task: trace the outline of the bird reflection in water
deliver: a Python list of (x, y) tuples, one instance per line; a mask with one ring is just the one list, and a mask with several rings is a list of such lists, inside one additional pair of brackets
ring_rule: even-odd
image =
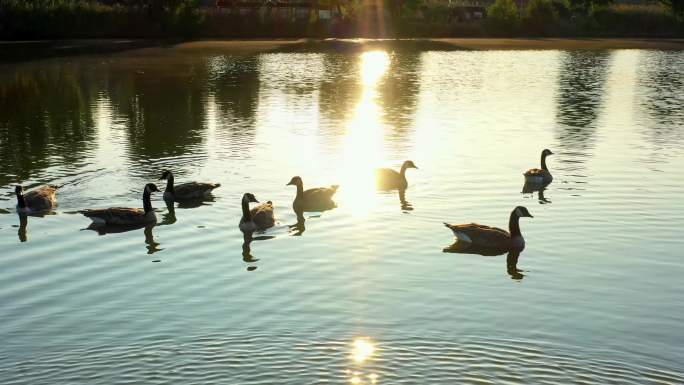
[(443, 252), (465, 254), (476, 254), (484, 256), (496, 256), (508, 253), (507, 254), (507, 272), (512, 279), (517, 280), (522, 280), (524, 276), (523, 271), (517, 268), (518, 260), (522, 250), (518, 249), (509, 250), (503, 249), (488, 248), (471, 245), (465, 242), (461, 242), (457, 240), (451, 245), (443, 249)]
[(160, 225), (170, 225), (176, 223), (177, 220), (175, 210), (174, 202), (169, 200), (165, 200), (165, 202), (167, 209), (167, 213), (163, 214), (162, 217), (162, 221), (161, 219)]
[(296, 218), (297, 216), (297, 221), (296, 223), (292, 225), (288, 225), (290, 233), (290, 235), (295, 236), (301, 236), (306, 229), (305, 226), (305, 218), (303, 214), (303, 211), (299, 210), (295, 210)]
[(275, 238), (275, 236), (269, 235), (260, 235), (255, 237), (253, 232), (244, 232), (243, 235), (242, 253), (243, 261), (248, 264), (247, 271), (254, 271), (258, 267), (251, 264), (260, 260), (254, 257), (251, 253), (251, 243), (256, 240), (257, 241), (266, 240)]
[(522, 189), (521, 193), (524, 195), (528, 195), (533, 198), (535, 192), (537, 192), (537, 196), (540, 204), (547, 204), (552, 202), (545, 197), (544, 193), (546, 189), (546, 185), (542, 185), (531, 183), (525, 183)]
[(27, 221), (28, 223), (27, 215), (21, 214), (19, 214), (19, 222), (18, 235), (20, 242), (25, 242), (28, 240), (27, 233)]
[(401, 207), (402, 211), (412, 211), (413, 207), (411, 203), (407, 201), (405, 197), (405, 193), (406, 189), (398, 189), (398, 193)]
[(154, 240), (153, 229), (156, 225), (156, 223), (151, 223), (149, 224), (123, 225), (117, 225), (99, 226), (92, 224), (85, 229), (95, 231), (100, 235), (115, 234), (144, 229), (145, 242), (148, 256), (162, 250), (159, 243)]

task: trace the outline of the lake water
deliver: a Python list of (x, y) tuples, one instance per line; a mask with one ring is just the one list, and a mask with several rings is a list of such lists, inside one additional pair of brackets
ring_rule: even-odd
[[(386, 384), (583, 383), (684, 384), (684, 239), (684, 52), (675, 51), (394, 51), (238, 54), (220, 50), (184, 50), (171, 47), (97, 56), (68, 57), (0, 66), (0, 91), (0, 377), (2, 383), (58, 384), (163, 383), (291, 384), (323, 383)], [(140, 207), (143, 184), (157, 181), (163, 169), (172, 169), (178, 182), (197, 180), (220, 182), (214, 200), (195, 207), (167, 208), (158, 193), (153, 200), (160, 221), (154, 228), (99, 235), (77, 209), (114, 206)], [(506, 228), (512, 207), (524, 204), (535, 217), (520, 220), (527, 245), (514, 272), (507, 268), (506, 256), (443, 253), (454, 237), (442, 224), (475, 222)], [(243, 256), (239, 201), (245, 191), (274, 202), (279, 223), (251, 244), (251, 254)], [(285, 185), (294, 174), (303, 177), (305, 188), (339, 183), (335, 210), (307, 214), (303, 229), (291, 208), (296, 189)], [(21, 227), (12, 190), (18, 181), (28, 188), (47, 183), (61, 185), (55, 214), (31, 218)], [(396, 193), (374, 191), (373, 169), (383, 166), (397, 167), (408, 158), (420, 168), (408, 171), (409, 187), (403, 204)], [(547, 160), (555, 181), (542, 193), (522, 193), (524, 170), (539, 166), (539, 154), (546, 147), (556, 153)]]

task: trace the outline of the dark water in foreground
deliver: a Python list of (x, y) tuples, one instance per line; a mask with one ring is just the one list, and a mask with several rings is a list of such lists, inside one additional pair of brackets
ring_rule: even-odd
[[(229, 52), (181, 52), (170, 48), (101, 56), (72, 57), (4, 66), (0, 72), (0, 320), (0, 378), (2, 383), (228, 383), (232, 384), (375, 383), (589, 383), (684, 384), (684, 268), (682, 230), (684, 226), (684, 53), (659, 51), (566, 52), (562, 51), (407, 52), (233, 55)], [(157, 194), (158, 226), (103, 236), (86, 229), (90, 221), (74, 212), (85, 207), (140, 206), (141, 188), (167, 168), (175, 172), (177, 181), (206, 180), (223, 183), (211, 203), (169, 211)], [(506, 257), (442, 253), (454, 238), (441, 221), (506, 226), (508, 213), (515, 205), (525, 205), (535, 217), (520, 223), (528, 244), (513, 273), (506, 267)], [(336, 210), (306, 217), (304, 232), (291, 229), (297, 220), (290, 207), (295, 191), (285, 185), (293, 175), (301, 175), (306, 186), (340, 184)], [(242, 256), (239, 201), (244, 191), (275, 203), (279, 224), (251, 244), (251, 256)], [(30, 218), (22, 227), (14, 209), (13, 185), (19, 181), (28, 187), (46, 183), (62, 185), (56, 214)], [(420, 169), (408, 171), (409, 187), (403, 204), (396, 193), (378, 193), (373, 190), (373, 170), (380, 166), (396, 166), (411, 158)], [(548, 162), (555, 179), (544, 193), (522, 194), (522, 171), (537, 166), (543, 147), (555, 152)]]

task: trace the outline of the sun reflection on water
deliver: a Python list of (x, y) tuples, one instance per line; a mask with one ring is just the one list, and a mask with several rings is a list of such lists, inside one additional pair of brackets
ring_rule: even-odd
[(370, 359), (374, 354), (376, 350), (375, 345), (369, 338), (363, 337), (358, 337), (352, 343), (352, 347), (350, 355), (350, 359), (355, 363), (355, 370), (347, 370), (347, 375), (349, 375), (349, 381), (353, 384), (378, 384), (378, 376), (376, 373), (372, 373), (365, 375), (360, 368), (363, 365), (367, 364)]
[(378, 84), (390, 67), (390, 57), (386, 51), (368, 51), (360, 55), (359, 74), (361, 81), (361, 95), (353, 116), (348, 125), (339, 173), (342, 186), (339, 195), (340, 201), (344, 201), (344, 206), (351, 208), (350, 212), (354, 215), (361, 216), (367, 215), (376, 205), (377, 197), (374, 190), (374, 170), (386, 162), (386, 153), (383, 145), (381, 109), (378, 103)]
[(375, 351), (375, 347), (373, 343), (369, 339), (365, 338), (358, 338), (354, 340), (353, 345), (351, 356), (354, 361), (358, 364), (363, 363), (371, 357)]

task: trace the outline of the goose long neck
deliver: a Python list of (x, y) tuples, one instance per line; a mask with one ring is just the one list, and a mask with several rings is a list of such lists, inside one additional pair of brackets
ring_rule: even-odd
[(299, 182), (301, 183), (297, 183), (296, 188), (297, 188), (297, 192), (296, 197), (298, 198), (302, 198), (303, 196), (304, 189), (303, 188), (303, 183)]
[(19, 192), (17, 192), (16, 195), (17, 197), (18, 207), (23, 208), (27, 207), (26, 206), (26, 201), (24, 196), (23, 193)]
[(515, 211), (514, 209), (511, 213), (509, 221), (509, 230), (511, 237), (520, 236), (521, 234), (520, 228), (519, 225), (519, 217)]
[(405, 163), (404, 163), (401, 168), (400, 171), (401, 176), (404, 177), (405, 177), (405, 173), (407, 168), (407, 164)]
[(174, 177), (172, 173), (169, 173), (169, 177), (167, 178), (167, 182), (166, 191), (171, 192), (169, 193), (174, 193)]
[(544, 153), (542, 153), (541, 158), (541, 166), (542, 170), (548, 170), (546, 163), (546, 159), (547, 155)]
[(154, 210), (153, 209), (151, 202), (151, 194), (146, 188), (143, 194), (143, 205), (145, 213), (148, 213)]
[(242, 211), (243, 221), (248, 222), (246, 221), (251, 221), (251, 213), (249, 209), (249, 202), (245, 199), (243, 199), (242, 202)]

